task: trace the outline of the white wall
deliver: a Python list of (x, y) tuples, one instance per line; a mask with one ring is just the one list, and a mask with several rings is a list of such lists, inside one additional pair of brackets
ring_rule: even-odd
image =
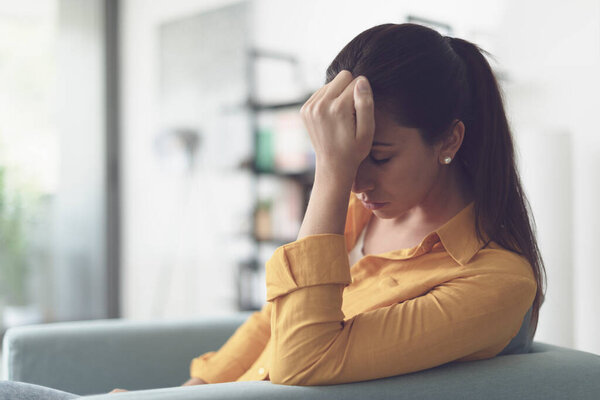
[(600, 238), (600, 213), (597, 206), (600, 198), (600, 130), (597, 119), (600, 102), (598, 95), (600, 86), (600, 3), (594, 0), (582, 0), (570, 2), (516, 1), (506, 1), (506, 8), (497, 34), (499, 61), (511, 71), (513, 81), (506, 90), (509, 115), (520, 146), (526, 186), (538, 224), (541, 250), (547, 264), (548, 284), (547, 302), (543, 306), (536, 340), (559, 344), (600, 354), (600, 295), (595, 286), (600, 280), (600, 267), (594, 242)]
[[(598, 224), (599, 214), (593, 207), (600, 197), (597, 172), (600, 161), (599, 137), (592, 110), (598, 110), (598, 78), (591, 74), (598, 65), (598, 7), (596, 1), (577, 1), (563, 4), (508, 1), (481, 2), (464, 0), (450, 3), (439, 1), (390, 2), (386, 1), (306, 1), (258, 0), (255, 7), (256, 46), (297, 54), (301, 59), (305, 80), (299, 84), (315, 90), (323, 84), (326, 67), (346, 43), (363, 30), (378, 24), (390, 22), (400, 23), (408, 13), (443, 21), (455, 26), (455, 35), (474, 41), (494, 53), (513, 81), (505, 84), (507, 105), (521, 159), (526, 189), (531, 198), (539, 229), (540, 243), (549, 271), (548, 300), (542, 308), (537, 340), (600, 353), (600, 316), (592, 312), (600, 303), (592, 288), (600, 273), (592, 252), (593, 240), (600, 238)], [(123, 308), (126, 318), (153, 318), (149, 303), (154, 295), (152, 287), (157, 278), (156, 256), (168, 222), (161, 207), (162, 194), (151, 177), (160, 175), (160, 170), (147, 147), (156, 123), (158, 81), (156, 27), (164, 21), (231, 3), (231, 1), (172, 0), (167, 2), (149, 2), (141, 0), (125, 0), (122, 19), (124, 181), (125, 208), (123, 262)], [(233, 310), (233, 302), (224, 297), (217, 301), (197, 289), (189, 302), (182, 302), (167, 315), (190, 315)], [(213, 285), (224, 285), (230, 274), (214, 275)], [(287, 95), (273, 87), (266, 90), (274, 97)]]
[[(199, 261), (199, 252), (203, 250), (201, 232), (206, 226), (191, 226), (187, 218), (191, 208), (202, 212), (204, 204), (194, 207), (191, 200), (204, 190), (215, 190), (211, 182), (181, 179), (162, 166), (155, 150), (155, 139), (160, 132), (159, 87), (159, 25), (169, 20), (234, 2), (230, 1), (123, 1), (121, 10), (122, 42), (121, 50), (122, 68), (122, 88), (123, 204), (122, 309), (125, 317), (137, 319), (191, 316), (197, 314), (219, 313), (234, 309), (234, 294), (231, 285), (231, 270), (224, 270), (218, 258), (211, 264)], [(223, 212), (217, 209), (209, 212)]]

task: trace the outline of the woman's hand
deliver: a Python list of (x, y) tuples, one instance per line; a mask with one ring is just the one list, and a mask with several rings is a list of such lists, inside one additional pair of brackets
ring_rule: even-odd
[[(306, 212), (297, 239), (297, 241), (309, 235), (329, 233), (343, 235), (350, 193), (359, 165), (368, 155), (371, 149), (375, 129), (374, 110), (374, 103), (370, 86), (366, 78), (361, 76), (353, 80), (350, 71), (342, 70), (332, 81), (314, 93), (302, 107), (300, 112), (305, 125), (308, 130), (316, 155), (315, 178)], [(367, 92), (358, 92), (357, 82), (364, 80), (367, 85)]]
[[(188, 386), (206, 384), (208, 383), (199, 378), (190, 378), (190, 379), (181, 385), (182, 386)], [(108, 394), (122, 392), (127, 392), (127, 390), (123, 389), (116, 388), (110, 392)]]
[[(331, 82), (325, 85), (312, 95), (302, 107), (300, 113), (304, 123), (309, 133), (312, 144), (316, 154), (316, 169), (325, 168), (329, 174), (335, 177), (342, 175), (353, 180), (361, 162), (369, 154), (372, 144), (375, 127), (374, 112), (374, 105), (371, 88), (366, 77), (362, 76), (353, 79), (350, 71), (342, 70)], [(366, 92), (359, 92), (356, 84), (360, 81), (366, 82)]]
[(189, 386), (196, 385), (207, 384), (207, 382), (206, 382), (200, 378), (190, 378), (190, 379), (181, 385), (182, 386)]
[[(182, 386), (187, 386), (202, 385), (206, 385), (206, 382), (199, 378), (191, 378), (181, 385)], [(127, 392), (127, 390), (123, 389), (114, 389), (108, 393), (112, 393)]]

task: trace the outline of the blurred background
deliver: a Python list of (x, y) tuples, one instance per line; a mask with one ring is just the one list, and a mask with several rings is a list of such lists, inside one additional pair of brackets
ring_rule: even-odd
[(495, 56), (490, 60), (500, 81), (517, 148), (518, 163), (537, 224), (539, 242), (548, 274), (548, 287), (535, 340), (600, 354), (600, 264), (595, 247), (600, 239), (600, 97), (600, 3), (596, 0), (549, 1), (497, 0), (420, 1), (214, 0), (0, 0), (0, 333), (13, 326), (62, 321), (112, 318), (145, 319), (184, 319), (261, 308), (266, 296), (264, 264), (277, 247), (296, 238), (310, 191), (315, 158), (298, 113), (303, 103), (324, 84), (326, 68), (347, 42), (366, 29), (382, 23), (416, 22), (474, 42)]

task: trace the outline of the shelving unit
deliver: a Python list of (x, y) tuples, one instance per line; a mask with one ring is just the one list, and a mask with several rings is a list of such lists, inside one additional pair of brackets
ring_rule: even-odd
[(264, 103), (255, 98), (257, 92), (256, 61), (262, 57), (287, 62), (295, 70), (297, 81), (302, 82), (302, 72), (295, 57), (286, 54), (253, 48), (248, 51), (247, 76), (249, 92), (246, 103), (242, 106), (248, 110), (253, 141), (252, 157), (240, 166), (252, 172), (254, 205), (250, 235), (254, 246), (254, 255), (249, 259), (239, 261), (237, 273), (238, 309), (242, 311), (259, 310), (265, 302), (258, 289), (265, 286), (264, 278), (265, 256), (280, 246), (295, 240), (307, 206), (314, 177), (314, 156), (307, 133), (303, 128), (299, 113), (300, 108), (308, 99), (312, 93), (306, 95), (296, 101), (276, 103)]

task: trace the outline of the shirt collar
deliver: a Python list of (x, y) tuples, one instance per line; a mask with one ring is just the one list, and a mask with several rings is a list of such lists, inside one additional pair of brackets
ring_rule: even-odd
[(471, 202), (457, 214), (435, 231), (439, 236), (444, 247), (452, 257), (456, 261), (462, 266), (466, 265), (477, 252), (486, 245), (486, 242), (478, 238), (475, 228), (475, 219), (474, 202)]
[[(430, 251), (432, 246), (439, 240), (452, 258), (462, 266), (466, 265), (471, 259), (486, 243), (478, 238), (475, 229), (475, 223), (474, 202), (471, 202), (458, 213), (439, 228), (427, 235), (420, 244), (412, 249), (401, 249), (381, 254), (382, 257), (393, 259), (407, 259)], [(372, 211), (365, 208), (355, 194), (351, 193), (345, 229), (345, 237), (347, 249), (352, 249), (356, 243), (362, 231), (372, 215)]]

